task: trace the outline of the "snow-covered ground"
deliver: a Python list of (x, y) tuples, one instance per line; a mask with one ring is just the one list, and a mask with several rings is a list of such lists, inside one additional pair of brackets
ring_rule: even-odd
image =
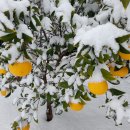
[[(128, 130), (130, 126), (129, 122), (128, 124), (125, 118), (123, 121), (123, 125), (119, 126), (115, 126), (115, 122), (111, 119), (109, 119), (105, 118), (105, 111), (107, 111), (103, 108), (100, 108), (98, 107), (104, 103), (104, 99), (103, 96), (99, 96), (101, 97), (92, 100), (91, 102), (87, 103), (84, 109), (85, 110), (79, 111), (81, 112), (76, 112), (69, 110), (70, 111), (66, 113), (66, 112), (59, 116), (56, 116), (55, 114), (53, 121), (49, 122), (46, 122), (45, 109), (46, 108), (40, 108), (39, 113), (39, 124), (34, 123), (36, 122), (31, 123), (31, 129), (29, 130)], [(6, 99), (2, 97), (0, 97), (0, 130), (11, 130), (10, 125), (13, 120), (14, 120), (18, 113), (16, 107), (17, 106), (13, 106), (12, 103), (13, 98), (17, 95), (17, 92), (15, 92), (10, 98)], [(130, 84), (130, 83), (127, 83), (124, 79), (120, 86), (120, 88), (130, 94), (130, 88), (129, 90)]]

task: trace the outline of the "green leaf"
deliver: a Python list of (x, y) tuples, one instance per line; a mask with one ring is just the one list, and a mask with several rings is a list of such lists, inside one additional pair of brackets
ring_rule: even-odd
[(129, 39), (130, 38), (130, 34), (126, 35), (125, 35), (121, 37), (116, 38), (116, 40), (119, 44), (123, 43)]
[(19, 127), (18, 122), (14, 121), (14, 123), (13, 123), (11, 128), (14, 130), (17, 130), (18, 125)]
[(19, 24), (19, 20), (17, 16), (16, 11), (13, 12), (14, 23), (17, 25)]
[(4, 13), (7, 18), (10, 19), (10, 12), (9, 11), (5, 11)]
[(53, 68), (48, 64), (47, 63), (47, 68), (49, 71), (53, 71)]
[(71, 5), (74, 5), (75, 1), (76, 0), (71, 0)]
[(82, 85), (77, 87), (79, 88), (79, 91), (80, 89), (83, 93), (85, 91), (84, 88), (84, 86)]
[(11, 41), (16, 38), (16, 32), (15, 32), (8, 34), (1, 37), (0, 36), (0, 40), (5, 42), (10, 41)]
[(69, 44), (68, 47), (68, 51), (71, 52), (76, 48), (71, 44)]
[(89, 93), (91, 97), (96, 98), (96, 95), (90, 92), (91, 93)]
[(115, 79), (112, 75), (111, 73), (104, 69), (101, 69), (102, 77), (103, 75), (104, 79), (107, 79), (105, 80), (110, 81), (115, 80)]
[(127, 100), (123, 105), (123, 107), (128, 107), (129, 105), (129, 104)]
[(47, 102), (51, 102), (51, 96), (48, 92), (47, 95)]
[(127, 8), (130, 2), (130, 0), (121, 0), (122, 3), (125, 9)]
[(89, 98), (87, 93), (85, 93), (85, 94), (80, 96), (86, 101), (90, 101), (92, 99)]
[(81, 65), (81, 61), (83, 60), (81, 56), (80, 58), (78, 58), (75, 64), (76, 67), (80, 67)]
[(70, 38), (74, 38), (75, 34), (74, 36), (74, 33), (69, 33), (71, 34), (65, 34), (64, 37), (67, 42)]
[(63, 81), (65, 82), (59, 82), (59, 84), (58, 85), (63, 88), (68, 88), (69, 86), (67, 81)]
[(114, 88), (110, 88), (109, 91), (111, 92), (112, 96), (119, 96), (125, 94), (125, 92), (119, 90)]
[(66, 74), (70, 76), (74, 75), (74, 73), (70, 72), (66, 72)]
[(104, 62), (105, 62), (110, 59), (110, 56), (107, 54), (103, 54), (104, 58)]
[(64, 110), (67, 111), (67, 109), (69, 105), (64, 101), (62, 102)]
[(37, 120), (33, 118), (36, 123), (38, 123), (38, 120)]
[(53, 53), (53, 48), (51, 48), (47, 51), (47, 55), (51, 55), (52, 57)]
[(37, 30), (32, 21), (30, 21), (30, 26), (33, 31), (37, 31)]
[(91, 77), (95, 68), (94, 66), (90, 65), (89, 67), (88, 65), (87, 72), (88, 76)]
[(25, 42), (26, 43), (27, 43), (31, 42), (33, 38), (23, 33), (22, 36)]
[(36, 26), (41, 26), (41, 23), (39, 19), (36, 15), (33, 15), (33, 17), (36, 23)]
[(130, 54), (130, 51), (126, 50), (123, 46), (120, 45), (120, 52), (127, 54)]
[(98, 60), (101, 64), (102, 63), (104, 62), (102, 54), (100, 52), (99, 58), (98, 56)]
[(88, 57), (84, 56), (83, 57), (85, 65), (87, 64), (91, 64), (91, 61)]
[(80, 98), (81, 94), (82, 95), (81, 91), (78, 90), (75, 96), (76, 99)]

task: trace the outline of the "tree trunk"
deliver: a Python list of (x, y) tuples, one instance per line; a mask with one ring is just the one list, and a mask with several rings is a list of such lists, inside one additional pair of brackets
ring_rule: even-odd
[(46, 112), (47, 120), (48, 122), (52, 120), (53, 119), (53, 115), (52, 110), (51, 102), (48, 102), (47, 100), (47, 108)]

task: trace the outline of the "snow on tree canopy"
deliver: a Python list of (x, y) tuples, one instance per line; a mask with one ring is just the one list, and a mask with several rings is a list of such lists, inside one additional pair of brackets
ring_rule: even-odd
[(128, 31), (129, 29), (130, 31), (130, 14), (129, 16), (130, 12), (130, 2), (128, 5), (126, 9), (124, 9), (122, 2), (119, 0), (103, 0), (104, 4), (110, 6), (108, 7), (112, 7), (113, 11), (112, 9), (111, 21), (113, 18), (115, 22), (118, 23), (121, 18), (128, 18), (126, 27)]
[(56, 14), (58, 18), (62, 16), (63, 16), (63, 18), (62, 22), (70, 23), (71, 15), (72, 11), (74, 11), (74, 9), (72, 5), (70, 4), (69, 0), (60, 0), (58, 5), (58, 9), (57, 7), (55, 11), (56, 11)]
[[(114, 88), (113, 84), (118, 86), (122, 81), (126, 79), (129, 80), (129, 72), (128, 77), (113, 76), (110, 67), (115, 67), (115, 72), (125, 67), (126, 71), (130, 70), (130, 62), (126, 62), (130, 59), (130, 47), (129, 49), (130, 41), (129, 33), (130, 27), (130, 4), (124, 6), (123, 0), (43, 0), (0, 0), (0, 76), (0, 92), (4, 89), (4, 97), (7, 91), (7, 97), (11, 95), (17, 88), (19, 91), (15, 103), (20, 111), (19, 117), (13, 125), (13, 130), (17, 129), (24, 121), (29, 123), (30, 126), (31, 119), (38, 122), (37, 112), (41, 106), (44, 109), (43, 105), (46, 105), (46, 113), (47, 121), (52, 120), (54, 111), (55, 110), (57, 115), (69, 110), (71, 103), (75, 110), (79, 110), (81, 106), (86, 104), (91, 105), (88, 101), (93, 101), (93, 97), (100, 97), (96, 95), (102, 94), (107, 96), (104, 97), (109, 102), (106, 106), (108, 109), (108, 115), (115, 120), (116, 124), (119, 125), (122, 121), (123, 117), (127, 117), (130, 121), (130, 111), (128, 107), (128, 103), (124, 100), (120, 101), (120, 96), (124, 97), (125, 95), (123, 91)], [(9, 68), (9, 64), (11, 63), (14, 71), (22, 73), (27, 72), (28, 75), (23, 75), (20, 77), (13, 75)], [(13, 64), (18, 62), (25, 63), (23, 68), (16, 64), (14, 66)], [(116, 101), (111, 97), (117, 96)], [(122, 44), (118, 44), (121, 40)], [(110, 114), (114, 112), (113, 116)], [(52, 109), (53, 106), (56, 109)], [(90, 87), (91, 84), (92, 90)], [(29, 64), (25, 62), (29, 62)]]
[(105, 23), (107, 24), (100, 25), (87, 31), (86, 31), (83, 29), (82, 28), (78, 30), (74, 39), (74, 44), (78, 43), (78, 41), (81, 45), (88, 45), (94, 47), (96, 56), (99, 56), (99, 54), (102, 50), (102, 47), (105, 46), (110, 47), (116, 54), (119, 49), (119, 46), (117, 42), (114, 40), (117, 38), (125, 35), (129, 33), (128, 32), (124, 30), (118, 28), (114, 25), (111, 23)]
[(29, 13), (27, 12), (27, 8), (30, 4), (29, 0), (16, 1), (12, 0), (0, 0), (0, 10), (1, 12), (10, 11), (16, 10), (17, 14), (21, 14), (19, 13), (24, 12), (25, 14)]
[(14, 29), (14, 25), (12, 23), (4, 14), (0, 12), (0, 22), (4, 24), (6, 25), (4, 26), (6, 26), (10, 29)]

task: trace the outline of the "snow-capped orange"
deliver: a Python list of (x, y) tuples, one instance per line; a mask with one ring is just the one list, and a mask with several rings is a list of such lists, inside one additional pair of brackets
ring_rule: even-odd
[(4, 69), (0, 69), (0, 75), (5, 74), (6, 74), (6, 70)]
[(110, 67), (110, 72), (113, 76), (124, 77), (128, 74), (129, 71), (127, 67), (123, 67), (118, 70), (114, 70), (116, 69), (114, 67)]
[(30, 125), (28, 123), (27, 125), (22, 128), (23, 129), (18, 128), (17, 130), (29, 130), (30, 129)]
[(101, 95), (106, 93), (108, 89), (108, 86), (107, 81), (103, 80), (105, 81), (97, 82), (89, 82), (88, 84), (88, 88), (90, 92), (96, 95)]
[(70, 108), (75, 111), (79, 111), (83, 109), (84, 105), (85, 104), (80, 103), (76, 103), (70, 102), (72, 103), (69, 103)]
[(9, 69), (10, 73), (11, 73), (15, 76), (21, 77), (26, 76), (30, 73), (32, 69), (32, 65), (31, 62), (27, 61), (23, 61), (25, 62), (17, 62), (13, 64), (11, 64), (9, 65)]
[(119, 52), (120, 57), (125, 60), (130, 60), (130, 54), (126, 54), (121, 52)]

